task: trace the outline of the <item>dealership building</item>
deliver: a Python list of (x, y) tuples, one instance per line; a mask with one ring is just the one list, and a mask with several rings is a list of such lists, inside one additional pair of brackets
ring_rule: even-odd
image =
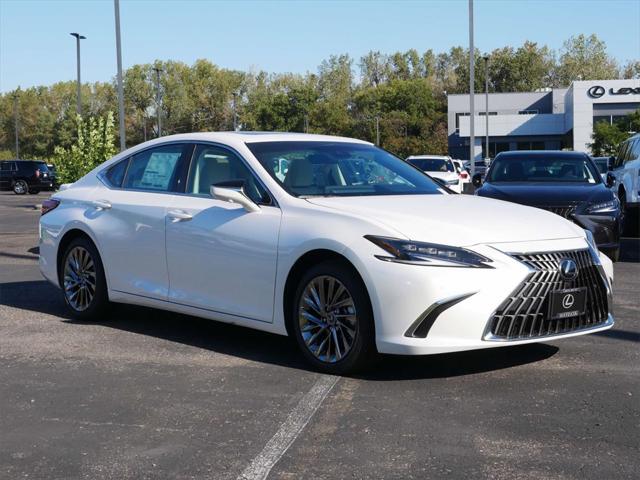
[[(488, 97), (488, 109), (484, 93), (476, 93), (474, 126), (475, 132), (475, 159), (485, 158), (486, 131), (485, 127), (486, 117), (484, 113), (488, 110), (489, 155), (492, 159), (500, 151), (517, 150), (551, 150), (568, 149), (576, 151), (590, 152), (589, 145), (592, 141), (593, 124), (600, 121), (613, 122), (640, 108), (640, 79), (625, 80), (575, 81), (567, 88), (548, 89), (544, 91), (517, 93), (491, 93)], [(448, 94), (448, 139), (449, 155), (454, 158), (469, 159), (470, 149), (470, 103), (468, 94)]]

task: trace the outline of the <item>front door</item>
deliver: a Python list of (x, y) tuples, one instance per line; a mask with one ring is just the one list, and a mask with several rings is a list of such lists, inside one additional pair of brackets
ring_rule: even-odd
[[(197, 145), (193, 155), (184, 195), (175, 195), (166, 218), (167, 261), (169, 272), (169, 301), (214, 311), (272, 323), (278, 240), (281, 212), (257, 178), (238, 155), (224, 148), (211, 145)], [(246, 194), (261, 207), (259, 212), (249, 212), (239, 205), (212, 198), (209, 192), (212, 183), (243, 180)]]

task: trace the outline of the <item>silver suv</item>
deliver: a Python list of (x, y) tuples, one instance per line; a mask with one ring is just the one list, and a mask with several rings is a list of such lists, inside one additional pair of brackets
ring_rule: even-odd
[[(621, 143), (617, 157), (612, 157), (609, 167), (616, 180), (615, 185), (613, 188), (617, 192), (620, 203), (621, 214), (629, 221), (634, 216), (637, 220), (640, 203), (640, 133), (634, 135), (628, 139)], [(632, 224), (635, 222), (627, 222)]]

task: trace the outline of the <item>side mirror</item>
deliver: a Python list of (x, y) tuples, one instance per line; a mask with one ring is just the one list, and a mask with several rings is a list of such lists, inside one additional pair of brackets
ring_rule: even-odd
[(472, 177), (472, 182), (475, 187), (477, 188), (481, 187), (482, 183), (482, 178), (481, 174), (477, 173)]
[(606, 176), (606, 181), (605, 183), (608, 188), (612, 187), (615, 185), (616, 181), (615, 177), (612, 173), (608, 172)]
[(616, 157), (614, 156), (610, 156), (608, 160), (608, 166), (607, 164), (608, 170), (613, 170), (615, 162), (616, 162)]
[(259, 206), (250, 199), (244, 192), (244, 181), (240, 180), (238, 181), (220, 182), (216, 184), (212, 184), (210, 188), (210, 193), (213, 198), (241, 205), (247, 212), (259, 212), (260, 210)]

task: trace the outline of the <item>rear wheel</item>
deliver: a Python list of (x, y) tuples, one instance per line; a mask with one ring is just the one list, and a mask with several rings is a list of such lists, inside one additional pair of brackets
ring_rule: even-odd
[(82, 320), (97, 319), (107, 312), (110, 305), (108, 298), (106, 281), (102, 264), (98, 251), (91, 241), (83, 237), (79, 237), (71, 241), (64, 254), (61, 267), (60, 278), (60, 284), (62, 288), (65, 302), (70, 313), (75, 319)]
[(14, 182), (13, 189), (14, 193), (20, 195), (26, 194), (29, 190), (27, 183), (23, 180), (17, 180)]
[(375, 336), (372, 310), (366, 288), (355, 272), (341, 263), (332, 261), (319, 264), (313, 267), (303, 276), (297, 290), (293, 307), (293, 330), (298, 344), (307, 360), (319, 370), (330, 374), (348, 374), (361, 369), (371, 362), (375, 354)]

